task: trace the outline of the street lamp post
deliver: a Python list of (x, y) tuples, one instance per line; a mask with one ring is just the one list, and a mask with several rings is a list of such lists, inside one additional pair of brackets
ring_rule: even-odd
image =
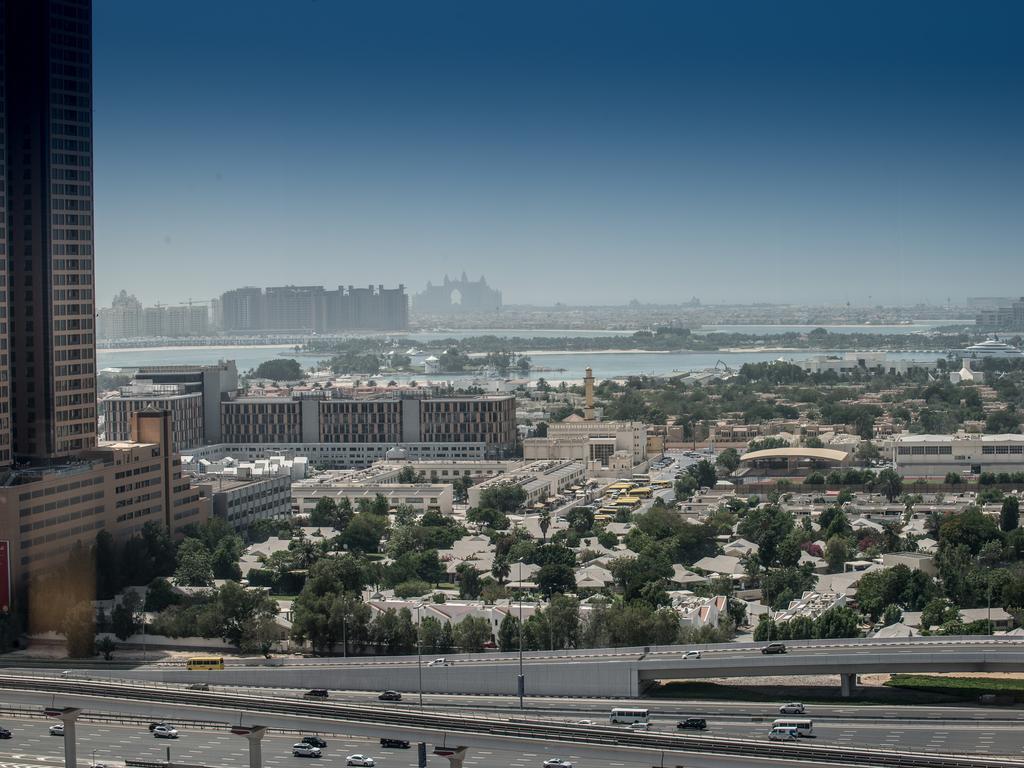
[(519, 656), (519, 672), (517, 680), (517, 687), (519, 699), (520, 709), (524, 710), (524, 695), (525, 681), (523, 669), (523, 621), (522, 604), (523, 582), (523, 566), (524, 562), (521, 557), (517, 562), (519, 569), (519, 591), (518, 595), (519, 603), (519, 640), (518, 644)]
[(422, 669), (422, 627), (420, 611), (424, 606), (422, 601), (413, 606), (416, 610), (417, 624), (417, 659), (419, 690), (419, 707), (422, 712), (423, 706), (423, 692)]

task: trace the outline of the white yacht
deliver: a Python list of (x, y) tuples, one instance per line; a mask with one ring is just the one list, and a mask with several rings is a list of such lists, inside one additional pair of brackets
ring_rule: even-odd
[(966, 348), (962, 353), (964, 357), (979, 359), (992, 358), (1017, 358), (1024, 357), (1024, 352), (996, 338), (992, 338)]

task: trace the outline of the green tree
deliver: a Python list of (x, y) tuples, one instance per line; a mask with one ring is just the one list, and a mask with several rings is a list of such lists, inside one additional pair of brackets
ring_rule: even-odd
[(920, 622), (921, 627), (925, 629), (935, 626), (939, 626), (958, 619), (959, 615), (959, 610), (948, 599), (942, 598), (935, 598), (927, 603), (922, 611)]
[(499, 627), (498, 638), (498, 649), (503, 652), (517, 651), (519, 647), (520, 631), (520, 623), (518, 618), (510, 614), (506, 614)]
[(892, 568), (863, 573), (858, 583), (856, 597), (858, 607), (873, 620), (877, 620), (889, 607), (894, 606), (911, 611), (919, 611), (940, 592), (938, 586), (931, 577), (919, 570), (913, 571), (904, 565), (898, 565)]
[(876, 460), (880, 457), (880, 453), (877, 447), (869, 440), (865, 440), (858, 444), (855, 454), (857, 459), (866, 466), (870, 461)]
[(480, 595), (481, 589), (479, 573), (474, 565), (469, 562), (462, 562), (456, 568), (456, 573), (458, 584), (460, 598), (467, 599), (477, 599)]
[(902, 617), (903, 611), (898, 605), (893, 604), (889, 604), (882, 613), (881, 620), (882, 626), (890, 626), (899, 623)]
[(489, 486), (481, 491), (478, 507), (493, 509), (507, 514), (515, 512), (520, 509), (527, 499), (526, 491), (520, 485), (510, 482), (500, 482)]
[(850, 559), (853, 549), (850, 539), (840, 535), (834, 535), (827, 541), (824, 555), (831, 571), (836, 572), (841, 571), (846, 561)]
[(271, 638), (268, 634), (267, 622), (272, 622), (278, 611), (277, 603), (261, 590), (248, 589), (233, 581), (228, 581), (216, 591), (207, 609), (208, 620), (208, 631), (236, 647), (250, 652), (254, 651), (267, 652)]
[(956, 472), (951, 471), (946, 474), (944, 482), (949, 485), (960, 485), (962, 482), (962, 478), (960, 474)]
[(858, 613), (845, 606), (839, 606), (828, 609), (815, 620), (815, 636), (822, 639), (845, 638), (859, 637), (860, 633)]
[(177, 555), (177, 567), (175, 571), (175, 579), (179, 585), (198, 587), (210, 586), (213, 582), (214, 576), (212, 561), (209, 551), (200, 540), (192, 538), (185, 538), (180, 546)]
[(106, 635), (95, 642), (95, 651), (103, 655), (104, 660), (109, 661), (113, 659), (113, 654), (117, 647), (116, 643), (107, 635)]
[(427, 594), (431, 591), (431, 585), (424, 581), (416, 579), (402, 582), (398, 584), (394, 587), (395, 596), (404, 599), (423, 596)]
[(221, 540), (213, 551), (211, 557), (211, 565), (215, 579), (223, 579), (240, 580), (242, 575), (239, 562), (243, 553), (243, 547), (241, 539), (236, 536), (231, 536)]
[(96, 536), (94, 554), (96, 566), (96, 595), (98, 599), (111, 599), (123, 585), (118, 549), (110, 532), (102, 529)]
[(716, 460), (716, 464), (724, 469), (726, 473), (730, 473), (736, 470), (740, 463), (740, 457), (738, 451), (734, 448), (725, 448), (719, 455)]
[(125, 641), (140, 630), (141, 624), (138, 614), (140, 602), (137, 592), (129, 591), (124, 594), (120, 603), (111, 611), (111, 621), (113, 632), (120, 640)]
[(702, 459), (695, 464), (688, 466), (687, 470), (694, 478), (700, 488), (715, 488), (718, 479), (714, 464), (706, 459)]
[(542, 534), (542, 541), (546, 544), (546, 536), (551, 524), (551, 518), (550, 511), (544, 509), (539, 516), (538, 524)]
[(268, 379), (278, 381), (297, 381), (301, 379), (303, 374), (301, 365), (294, 359), (274, 359), (263, 362), (259, 365), (255, 372), (255, 378)]
[(491, 570), (492, 576), (496, 579), (499, 584), (503, 585), (508, 578), (511, 572), (511, 566), (506, 558), (495, 558)]
[(179, 600), (178, 596), (165, 578), (156, 578), (148, 584), (146, 592), (145, 605), (144, 609), (147, 611), (157, 612), (161, 611), (170, 606), (176, 604)]
[(61, 627), (61, 631), (64, 635), (68, 656), (72, 658), (87, 658), (95, 655), (95, 638), (96, 634), (95, 619), (95, 612), (90, 602), (82, 602), (73, 606), (65, 615)]
[(994, 412), (988, 415), (985, 426), (986, 433), (993, 434), (1016, 433), (1019, 429), (1021, 421), (1020, 416), (1011, 408)]
[(876, 483), (876, 489), (891, 503), (901, 495), (903, 488), (903, 481), (901, 476), (894, 470), (890, 468), (886, 468), (879, 473)]
[(1018, 528), (1020, 520), (1019, 503), (1017, 497), (1013, 496), (1006, 496), (1003, 501), (1000, 513), (1000, 529), (1005, 532), (1009, 532)]
[(572, 568), (561, 564), (551, 563), (541, 567), (536, 576), (536, 583), (544, 597), (548, 598), (557, 593), (565, 594), (574, 591), (576, 586), (575, 576)]
[(483, 651), (485, 644), (492, 640), (489, 622), (481, 617), (467, 616), (454, 627), (454, 643), (461, 652), (468, 653), (479, 653)]
[(678, 477), (674, 483), (674, 494), (677, 499), (681, 500), (691, 497), (698, 488), (698, 484), (696, 478), (689, 474), (685, 473)]
[(581, 628), (580, 613), (580, 604), (578, 598), (564, 594), (554, 594), (551, 598), (545, 613), (552, 631), (552, 643), (553, 649), (578, 648)]
[(338, 519), (338, 506), (336, 501), (330, 497), (320, 497), (310, 515), (310, 525), (320, 527), (333, 527)]
[(453, 628), (450, 622), (446, 621), (442, 627), (438, 641), (437, 652), (443, 654), (450, 652), (455, 647), (454, 632)]
[(387, 520), (383, 516), (366, 511), (361, 511), (353, 517), (340, 536), (341, 543), (351, 552), (366, 553), (374, 553), (378, 551), (382, 539), (387, 529)]
[(748, 511), (738, 527), (738, 533), (759, 546), (758, 554), (762, 563), (769, 567), (776, 562), (779, 544), (793, 531), (793, 516), (776, 504), (765, 504)]

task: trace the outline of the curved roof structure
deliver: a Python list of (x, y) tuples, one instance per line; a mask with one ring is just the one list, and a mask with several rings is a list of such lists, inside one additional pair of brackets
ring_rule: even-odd
[(845, 461), (849, 455), (847, 451), (822, 448), (786, 447), (761, 450), (745, 453), (740, 457), (740, 461), (749, 461), (761, 459), (781, 459), (802, 458), (841, 462)]

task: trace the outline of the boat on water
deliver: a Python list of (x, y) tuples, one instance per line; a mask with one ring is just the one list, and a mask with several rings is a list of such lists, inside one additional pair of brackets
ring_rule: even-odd
[(974, 359), (999, 358), (1024, 358), (1024, 352), (996, 338), (992, 338), (971, 346), (962, 351), (962, 356)]

